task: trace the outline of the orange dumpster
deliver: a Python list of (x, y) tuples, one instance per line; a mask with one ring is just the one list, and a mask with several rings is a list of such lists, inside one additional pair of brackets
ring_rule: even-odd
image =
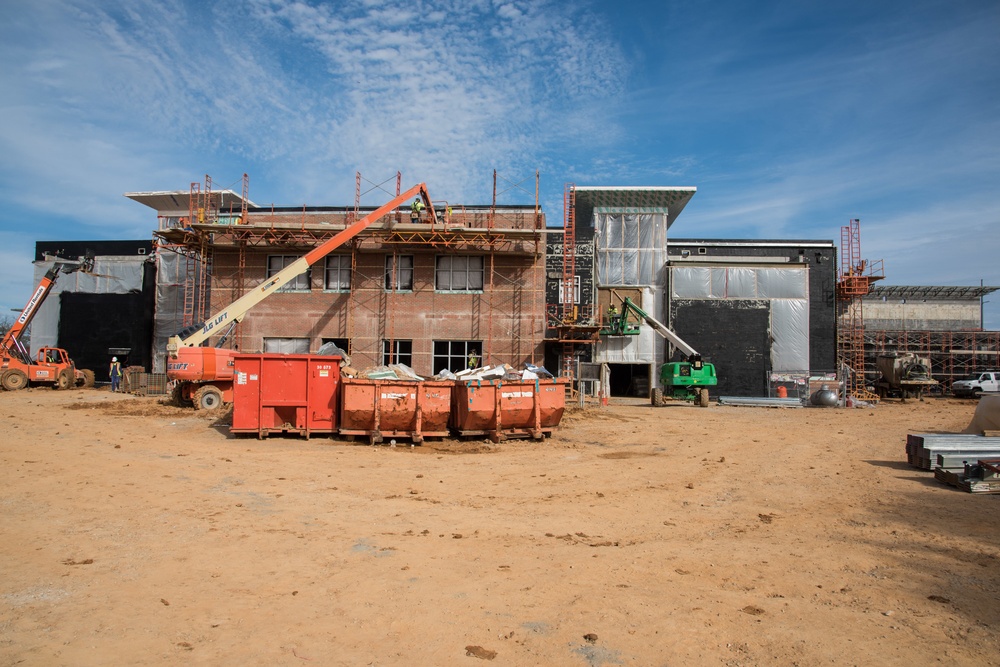
[(340, 379), (340, 357), (269, 353), (265, 354), (237, 354), (234, 359), (233, 416), (232, 433), (254, 433), (260, 438), (266, 437), (272, 432), (302, 433), (307, 439), (313, 433), (335, 433), (337, 426), (338, 387)]
[(447, 381), (416, 381), (357, 379), (344, 377), (341, 382), (341, 416), (339, 431), (340, 435), (357, 436), (367, 436), (372, 444), (382, 442), (384, 437), (406, 437), (417, 443), (422, 442), (425, 436), (440, 437), (449, 435), (448, 425), (452, 399), (453, 382)]
[(487, 435), (495, 442), (511, 437), (529, 437), (540, 439), (557, 427), (565, 410), (565, 397), (568, 380), (564, 378), (508, 382), (497, 380), (483, 381), (477, 380), (455, 383), (452, 412), (452, 428), (460, 436)]

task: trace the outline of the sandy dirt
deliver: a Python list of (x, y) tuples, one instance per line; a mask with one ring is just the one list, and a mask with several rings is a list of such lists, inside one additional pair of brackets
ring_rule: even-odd
[(944, 399), (855, 410), (618, 405), (570, 412), (549, 440), (372, 446), (315, 438), (236, 439), (215, 419), (141, 398), (96, 390), (0, 392), (2, 481), (0, 488), (0, 665), (569, 665), (1000, 665), (1000, 497), (961, 493), (906, 465), (904, 442), (907, 432), (960, 431), (969, 423), (976, 402)]

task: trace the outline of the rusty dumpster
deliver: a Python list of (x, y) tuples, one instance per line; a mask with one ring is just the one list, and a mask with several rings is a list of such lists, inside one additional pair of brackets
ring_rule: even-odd
[(341, 382), (341, 409), (339, 434), (349, 436), (367, 436), (371, 443), (381, 443), (385, 437), (404, 437), (418, 444), (426, 437), (443, 437), (450, 434), (448, 428), (454, 382), (448, 381), (408, 381), (402, 380), (345, 378)]
[(568, 380), (564, 378), (507, 382), (500, 380), (474, 380), (456, 383), (454, 390), (451, 427), (459, 436), (485, 435), (495, 442), (511, 437), (528, 437), (540, 439), (547, 435), (559, 424), (565, 408), (565, 398)]
[(255, 434), (261, 439), (273, 432), (299, 433), (308, 438), (315, 433), (335, 433), (338, 425), (337, 415), (340, 375), (340, 356), (265, 353), (261, 354), (237, 354), (234, 359), (233, 422), (230, 431), (235, 434)]

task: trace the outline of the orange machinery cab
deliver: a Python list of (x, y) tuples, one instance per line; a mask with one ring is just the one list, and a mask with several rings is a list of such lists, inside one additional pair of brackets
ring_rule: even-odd
[(182, 396), (188, 400), (194, 400), (199, 385), (211, 384), (218, 388), (224, 402), (233, 402), (233, 384), (235, 351), (229, 349), (208, 347), (183, 347), (177, 350), (177, 358), (167, 358), (167, 375), (170, 380), (188, 382), (182, 386)]
[(177, 352), (177, 357), (168, 359), (167, 366), (168, 377), (172, 380), (180, 380), (198, 383), (220, 381), (233, 381), (235, 351), (227, 349), (206, 347), (182, 347)]

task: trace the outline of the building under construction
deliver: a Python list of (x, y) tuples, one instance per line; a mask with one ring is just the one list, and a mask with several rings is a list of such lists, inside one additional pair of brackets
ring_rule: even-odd
[[(424, 376), (465, 367), (471, 354), (482, 364), (541, 363), (543, 351), (545, 218), (537, 201), (537, 173), (533, 206), (499, 204), (495, 175), (493, 202), (470, 207), (451, 202), (433, 201), (436, 217), (425, 210), (412, 219), (410, 209), (401, 209), (373, 224), (255, 308), (226, 337), (222, 345), (247, 352), (310, 352), (331, 341), (348, 353), (357, 369), (400, 362)], [(376, 207), (362, 205), (362, 180), (359, 174), (354, 206), (260, 207), (249, 200), (245, 177), (242, 191), (213, 191), (210, 178), (186, 191), (127, 193), (127, 197), (156, 210), (158, 265), (154, 371), (163, 371), (166, 337), (206, 319)], [(380, 199), (389, 200), (400, 193), (401, 179), (397, 173), (394, 186), (375, 185)], [(220, 336), (209, 342), (218, 346)]]
[(863, 298), (864, 318), (864, 346), (869, 384), (877, 380), (875, 360), (879, 354), (912, 353), (931, 360), (931, 373), (947, 390), (955, 380), (987, 370), (1000, 369), (1000, 331), (985, 331), (983, 325), (983, 298), (1000, 288), (987, 286), (876, 286)]
[[(560, 375), (581, 377), (581, 364), (606, 365), (611, 395), (648, 396), (657, 381), (657, 368), (675, 352), (648, 326), (630, 338), (599, 336), (608, 305), (626, 297), (674, 330), (719, 370), (719, 394), (763, 397), (786, 378), (837, 373), (858, 398), (877, 380), (875, 358), (881, 353), (912, 352), (932, 359), (933, 374), (943, 385), (976, 371), (1000, 367), (1000, 332), (982, 331), (981, 299), (995, 287), (880, 287), (882, 264), (861, 259), (859, 222), (842, 229), (840, 258), (832, 240), (773, 240), (668, 239), (668, 231), (696, 192), (696, 187), (565, 187), (562, 228), (548, 228), (538, 201), (537, 173), (526, 198), (520, 183), (501, 193), (495, 173), (492, 202), (475, 206), (433, 201), (436, 217), (423, 210), (415, 221), (407, 205), (373, 224), (250, 311), (239, 325), (208, 342), (244, 352), (313, 352), (330, 342), (349, 353), (356, 368), (403, 362), (424, 376), (465, 367), (471, 354), (482, 364), (543, 364)], [(38, 315), (31, 345), (59, 345), (97, 369), (107, 362), (113, 348), (154, 373), (165, 371), (167, 337), (203, 321), (376, 208), (362, 204), (363, 197), (382, 205), (400, 193), (401, 178), (363, 190), (358, 174), (354, 205), (279, 207), (254, 205), (246, 187), (214, 190), (210, 177), (186, 190), (130, 193), (126, 196), (156, 211), (155, 242), (39, 242), (36, 275), (47, 270), (41, 255), (97, 249), (96, 273), (64, 279)], [(531, 205), (504, 205), (497, 200), (513, 188)]]
[(548, 264), (549, 341), (547, 365), (559, 367), (564, 375), (574, 374), (578, 363), (607, 364), (611, 395), (647, 396), (658, 382), (657, 368), (676, 353), (651, 327), (641, 327), (639, 336), (599, 336), (609, 303), (619, 304), (626, 297), (673, 330), (718, 370), (718, 393), (737, 396), (767, 396), (772, 383), (788, 377), (807, 378), (812, 372), (835, 373), (835, 319), (834, 300), (836, 248), (830, 240), (773, 240), (669, 239), (668, 232), (696, 192), (695, 187), (580, 187), (568, 185), (564, 197), (564, 235), (551, 237)]

